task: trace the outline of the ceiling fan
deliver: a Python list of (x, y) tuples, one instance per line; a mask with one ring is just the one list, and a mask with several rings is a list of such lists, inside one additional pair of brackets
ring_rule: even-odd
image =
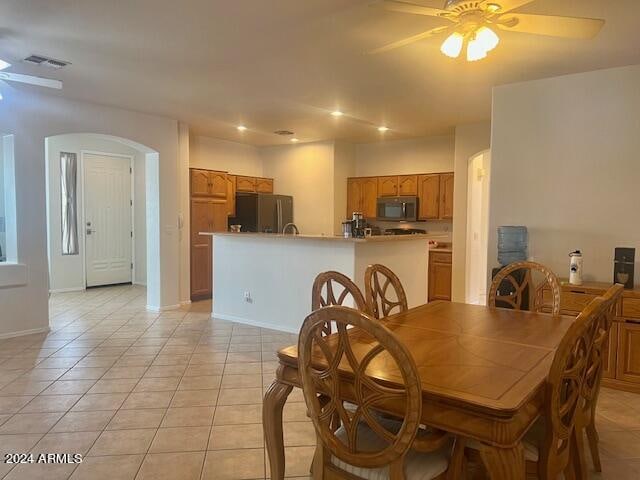
[(441, 46), (441, 53), (452, 58), (458, 58), (466, 44), (467, 61), (476, 61), (482, 59), (499, 44), (500, 39), (495, 30), (499, 30), (575, 39), (586, 39), (595, 38), (606, 21), (597, 19), (516, 13), (511, 12), (536, 0), (446, 0), (443, 10), (398, 0), (382, 0), (381, 5), (387, 10), (410, 14), (437, 17), (450, 23), (375, 49), (369, 53), (382, 53), (431, 37), (442, 34), (447, 36)]
[(17, 73), (5, 72), (4, 70), (12, 66), (11, 64), (1, 59), (0, 60), (0, 80), (22, 83), (56, 89), (62, 89), (63, 85), (61, 81), (47, 78)]

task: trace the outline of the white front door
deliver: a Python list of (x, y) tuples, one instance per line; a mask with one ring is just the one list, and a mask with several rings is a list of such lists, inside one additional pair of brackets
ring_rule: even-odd
[(83, 157), (84, 179), (84, 215), (86, 283), (88, 287), (132, 282), (132, 261), (131, 158), (85, 153)]

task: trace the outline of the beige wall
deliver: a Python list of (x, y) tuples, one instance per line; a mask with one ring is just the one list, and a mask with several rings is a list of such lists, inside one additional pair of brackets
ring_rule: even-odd
[(261, 149), (264, 176), (274, 178), (274, 193), (294, 196), (294, 221), (302, 234), (318, 234), (333, 235), (334, 227), (334, 143), (330, 141), (290, 146), (282, 146), (268, 147)]
[(342, 223), (347, 217), (346, 207), (347, 203), (347, 178), (355, 176), (356, 168), (356, 145), (344, 142), (336, 142), (334, 150), (334, 234), (342, 234)]
[[(493, 109), (492, 162), (489, 256), (489, 267), (496, 265), (496, 228), (500, 225), (526, 225), (530, 232), (530, 254), (536, 260), (548, 265), (562, 277), (568, 275), (568, 253), (575, 249), (583, 249), (586, 280), (612, 281), (612, 254), (616, 246), (640, 248), (640, 224), (637, 213), (640, 172), (640, 65), (497, 87), (494, 92)], [(636, 275), (636, 285), (640, 280), (640, 275)]]
[(189, 161), (190, 167), (226, 171), (236, 174), (251, 176), (263, 176), (263, 166), (259, 148), (249, 145), (208, 137), (192, 135), (190, 139), (189, 152)]
[(356, 176), (378, 176), (399, 174), (432, 173), (449, 172), (454, 170), (454, 135), (448, 136), (435, 136), (416, 139), (363, 144), (356, 145)]
[(454, 190), (453, 251), (452, 280), (452, 301), (465, 302), (466, 265), (467, 215), (467, 194), (468, 184), (467, 180), (469, 160), (478, 153), (490, 149), (491, 121), (463, 125), (456, 127), (455, 140), (455, 171)]

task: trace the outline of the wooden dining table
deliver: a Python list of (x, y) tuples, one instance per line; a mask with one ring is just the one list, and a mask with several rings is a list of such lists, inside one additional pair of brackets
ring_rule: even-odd
[[(525, 478), (525, 459), (521, 438), (541, 415), (544, 403), (544, 388), (556, 348), (575, 318), (570, 317), (494, 308), (483, 306), (437, 301), (382, 319), (384, 323), (408, 349), (415, 361), (419, 371), (423, 395), (422, 423), (481, 443), (480, 454), (491, 479), (517, 480)], [(276, 378), (265, 394), (263, 405), (263, 424), (272, 480), (283, 480), (285, 471), (282, 416), (283, 407), (293, 387), (301, 388), (296, 345), (279, 350)], [(375, 370), (374, 378), (383, 382), (392, 382), (400, 376), (395, 366)]]

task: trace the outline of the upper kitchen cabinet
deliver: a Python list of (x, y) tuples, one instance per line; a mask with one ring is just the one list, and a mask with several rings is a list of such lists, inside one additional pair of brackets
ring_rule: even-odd
[(418, 175), (399, 175), (398, 178), (398, 196), (417, 196), (418, 192)]
[(255, 178), (255, 186), (256, 192), (261, 193), (273, 193), (274, 187), (274, 180), (270, 178)]
[(256, 192), (256, 181), (255, 177), (250, 177), (237, 175), (236, 178), (236, 192)]
[(378, 194), (378, 177), (362, 177), (360, 178), (349, 178), (347, 181), (347, 218), (351, 218), (352, 212), (362, 212), (366, 218), (376, 218), (376, 206)]
[(391, 196), (398, 196), (398, 176), (387, 176), (385, 177), (378, 177), (378, 184), (377, 188), (378, 196), (382, 197)]
[(252, 177), (238, 175), (236, 178), (236, 192), (267, 193), (273, 193), (274, 187), (274, 181), (272, 178)]
[(227, 176), (226, 172), (213, 171), (200, 169), (190, 169), (190, 180), (191, 196), (227, 198)]
[(454, 173), (440, 174), (440, 193), (439, 216), (440, 219), (453, 219), (454, 186)]
[(227, 175), (227, 215), (234, 218), (236, 209), (235, 205), (236, 183), (236, 175)]
[(431, 220), (440, 218), (440, 210), (439, 206), (440, 198), (440, 188), (441, 182), (440, 180), (441, 174), (432, 174), (428, 175), (418, 175), (418, 187), (417, 192), (419, 199), (419, 220)]

